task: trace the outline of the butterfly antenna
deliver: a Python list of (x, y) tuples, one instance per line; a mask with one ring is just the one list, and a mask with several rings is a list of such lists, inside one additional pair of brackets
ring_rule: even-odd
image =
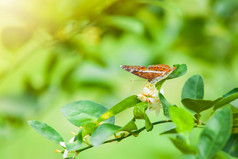
[(141, 81), (145, 81), (143, 80), (130, 80), (130, 82)]

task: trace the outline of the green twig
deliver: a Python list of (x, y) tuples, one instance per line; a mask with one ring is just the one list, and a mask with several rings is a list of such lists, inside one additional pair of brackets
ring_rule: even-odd
[[(137, 130), (132, 132), (126, 136), (112, 139), (106, 141), (101, 144), (103, 144), (110, 143), (116, 141), (120, 141), (124, 139), (133, 135), (134, 134), (138, 134), (146, 129), (147, 128), (143, 127)], [(86, 147), (75, 151), (76, 153), (77, 154), (78, 154), (83, 151), (84, 151), (93, 147), (93, 145), (90, 145)], [(152, 125), (156, 125), (164, 123), (173, 122), (170, 120), (165, 120), (161, 121), (153, 122)], [(77, 155), (74, 156), (74, 157), (75, 158)]]

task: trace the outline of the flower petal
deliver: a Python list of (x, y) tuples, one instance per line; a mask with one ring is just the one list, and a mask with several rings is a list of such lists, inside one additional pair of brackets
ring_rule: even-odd
[(68, 154), (68, 150), (65, 149), (63, 156), (63, 158), (67, 158)]

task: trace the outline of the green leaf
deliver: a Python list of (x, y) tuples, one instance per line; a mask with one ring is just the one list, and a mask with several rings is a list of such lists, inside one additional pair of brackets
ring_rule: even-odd
[(173, 129), (170, 129), (166, 131), (165, 131), (159, 135), (173, 134), (177, 133), (176, 128), (171, 128)]
[(211, 118), (210, 118), (201, 134), (198, 144), (199, 154), (200, 157), (205, 159), (209, 159), (215, 156), (215, 154), (223, 148), (228, 140), (231, 133), (232, 125), (232, 115), (230, 107), (224, 107), (224, 108), (217, 110)]
[(103, 143), (107, 138), (115, 133), (121, 129), (121, 127), (111, 124), (107, 123), (100, 125), (93, 133), (91, 137), (91, 142), (94, 147), (96, 147)]
[(136, 119), (144, 119), (145, 121), (145, 126), (147, 131), (151, 131), (153, 127), (153, 126), (148, 117), (146, 113), (145, 112), (148, 107), (149, 107), (149, 103), (145, 102), (141, 102), (141, 103), (136, 104), (133, 111), (134, 117)]
[(231, 134), (231, 135), (224, 148), (223, 149), (224, 151), (235, 157), (238, 157), (238, 134)]
[(137, 95), (133, 95), (129, 97), (128, 97), (119, 103), (112, 107), (106, 112), (102, 115), (100, 117), (97, 121), (98, 123), (107, 119), (113, 116), (114, 116), (119, 113), (123, 111), (136, 105), (136, 104), (141, 102), (137, 97)]
[(184, 109), (176, 107), (170, 107), (169, 110), (170, 116), (172, 120), (176, 126), (177, 133), (178, 132), (190, 132), (194, 126), (194, 122), (193, 117), (189, 112)]
[(188, 144), (182, 137), (178, 136), (175, 137), (177, 138), (173, 138), (171, 137), (170, 139), (175, 146), (176, 147), (183, 153), (186, 154), (196, 154), (197, 152), (196, 148)]
[(155, 85), (155, 86), (158, 91), (159, 93), (163, 84), (166, 80), (164, 79), (160, 81), (158, 81)]
[(146, 131), (151, 131), (153, 128), (153, 126), (149, 118), (145, 112), (144, 116), (145, 124)]
[(171, 79), (177, 78), (183, 75), (187, 72), (187, 68), (186, 64), (176, 64), (175, 66), (174, 64), (174, 68), (176, 65), (176, 69), (168, 75), (156, 83), (155, 87), (156, 87), (159, 92), (160, 92), (160, 90), (163, 84), (166, 80)]
[(145, 102), (141, 102), (141, 103), (136, 104), (133, 110), (133, 112), (135, 119), (144, 119), (144, 115), (146, 110), (149, 106), (149, 103)]
[(238, 88), (235, 88), (231, 90), (230, 91), (223, 95), (223, 98), (227, 97), (233, 94), (238, 92)]
[(120, 131), (128, 131), (137, 130), (137, 127), (135, 123), (135, 119), (134, 118), (124, 126), (122, 127)]
[(198, 155), (184, 155), (179, 159), (200, 159), (196, 156)]
[(204, 85), (202, 77), (199, 75), (195, 75), (191, 77), (185, 82), (182, 92), (181, 100), (182, 98), (182, 100), (186, 98), (197, 99), (203, 99), (204, 93)]
[[(100, 104), (96, 103), (92, 101), (82, 100), (84, 101), (79, 101), (73, 102), (69, 104), (62, 108), (61, 109), (62, 112), (65, 117), (73, 124), (79, 127), (84, 125), (88, 123), (95, 122), (101, 115), (107, 111), (107, 108), (104, 106)], [(107, 121), (114, 124), (114, 118), (112, 118)]]
[(187, 72), (187, 68), (186, 64), (177, 64), (173, 65), (177, 67), (176, 68), (166, 79), (172, 79), (177, 78), (183, 75)]
[(80, 130), (77, 136), (76, 135), (73, 142), (66, 143), (66, 147), (68, 151), (72, 151), (76, 150), (80, 148), (82, 144), (82, 130)]
[(87, 135), (91, 135), (97, 127), (97, 123), (93, 122), (92, 123), (88, 123), (83, 126), (82, 135), (84, 137)]
[(71, 143), (66, 143), (66, 147), (68, 151), (72, 151), (76, 150), (80, 148), (82, 144), (82, 141), (77, 141), (79, 140), (75, 141)]
[(169, 117), (169, 108), (171, 105), (160, 92), (159, 94), (159, 98), (163, 108), (163, 112), (166, 117)]
[(216, 155), (215, 159), (234, 159), (232, 156), (222, 151), (219, 151)]
[(214, 105), (220, 100), (222, 99), (220, 98), (219, 98), (213, 101), (212, 100), (208, 100), (196, 99), (195, 99), (186, 98), (182, 99), (182, 102), (185, 107), (197, 113), (199, 113), (210, 108)]
[(32, 121), (28, 121), (29, 125), (40, 134), (50, 140), (58, 144), (60, 144), (60, 142), (64, 142), (63, 138), (61, 136), (56, 130), (44, 123), (39, 121), (33, 120)]
[(238, 93), (237, 91), (238, 89), (236, 88), (232, 90), (225, 94), (221, 100), (214, 105), (214, 110), (215, 110), (221, 107), (226, 105), (227, 104), (228, 104), (233, 101), (237, 99), (238, 99)]

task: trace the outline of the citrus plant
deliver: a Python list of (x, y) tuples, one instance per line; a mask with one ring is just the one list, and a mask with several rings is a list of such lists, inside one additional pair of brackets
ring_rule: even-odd
[[(238, 142), (233, 142), (238, 139), (237, 133), (238, 105), (238, 88), (235, 88), (217, 99), (211, 100), (203, 99), (204, 95), (204, 84), (201, 75), (195, 75), (189, 78), (185, 83), (182, 90), (181, 101), (184, 106), (178, 106), (167, 101), (162, 93), (161, 88), (164, 82), (168, 80), (177, 78), (185, 74), (188, 67), (184, 64), (177, 64), (172, 72), (155, 83), (148, 83), (141, 94), (137, 95), (131, 95), (109, 109), (105, 106), (92, 101), (85, 100), (72, 102), (63, 107), (61, 110), (63, 114), (69, 121), (72, 124), (79, 128), (79, 130), (70, 141), (64, 141), (63, 137), (54, 129), (45, 123), (35, 120), (29, 121), (30, 126), (43, 136), (61, 146), (63, 150), (57, 150), (63, 154), (63, 158), (73, 159), (77, 157), (81, 152), (94, 147), (116, 141), (120, 141), (132, 136), (136, 137), (143, 131), (152, 131), (154, 126), (161, 124), (172, 123), (176, 126), (164, 131), (161, 135), (170, 134), (169, 138), (175, 147), (183, 153), (182, 159), (210, 159), (214, 158), (218, 159), (238, 157)], [(128, 123), (124, 125), (115, 125), (115, 118), (116, 115), (129, 108), (133, 108), (133, 118), (128, 118)], [(158, 110), (161, 106), (163, 110), (163, 114), (168, 120), (154, 121), (152, 122), (149, 117), (149, 112), (153, 110)], [(190, 136), (193, 129), (202, 129), (197, 143), (192, 145)], [(201, 112), (209, 110), (213, 111), (208, 120), (203, 120)], [(144, 120), (144, 126), (140, 128), (137, 127), (136, 120)]]

